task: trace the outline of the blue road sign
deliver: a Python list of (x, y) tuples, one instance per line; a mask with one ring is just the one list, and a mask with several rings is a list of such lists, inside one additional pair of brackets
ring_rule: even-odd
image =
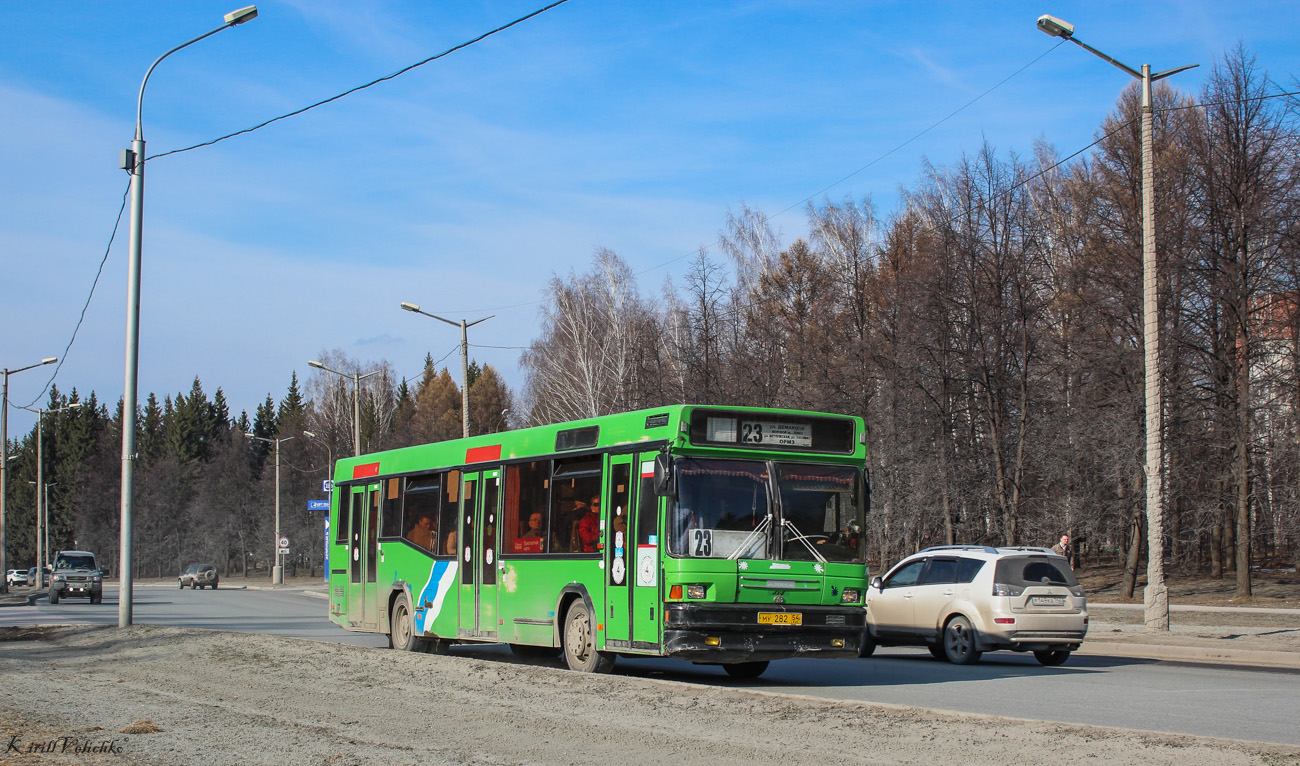
[(329, 500), (307, 500), (307, 511), (329, 511)]

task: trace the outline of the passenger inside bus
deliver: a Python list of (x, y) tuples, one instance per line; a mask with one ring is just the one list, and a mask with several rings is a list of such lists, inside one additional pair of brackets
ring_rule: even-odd
[(528, 526), (514, 542), (514, 551), (525, 553), (544, 553), (545, 531), (542, 526), (544, 515), (540, 512), (534, 512), (529, 517)]
[(588, 511), (576, 523), (576, 534), (581, 552), (596, 552), (599, 547), (600, 528), (599, 523), (600, 501), (599, 496), (594, 496), (587, 507)]
[(437, 551), (437, 537), (432, 518), (429, 514), (425, 513), (419, 516), (416, 523), (407, 534), (407, 539), (416, 545), (430, 551)]

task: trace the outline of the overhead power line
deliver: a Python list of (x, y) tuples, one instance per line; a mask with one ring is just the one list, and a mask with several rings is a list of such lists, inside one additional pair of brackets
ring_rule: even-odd
[[(460, 44), (389, 74), (325, 99), (248, 128), (191, 146), (162, 153), (146, 158), (146, 161), (190, 151), (215, 144), (237, 136), (253, 132), (274, 123), (306, 112), (383, 82), (394, 79), (410, 71), (463, 49), (568, 2), (568, 0), (557, 0), (548, 5)], [(128, 185), (109, 240), (95, 278), (74, 330), (62, 356), (43, 389), (28, 406), (34, 406), (44, 395), (59, 373), (76, 338), (95, 291), (117, 233), (129, 194)]]
[(338, 94), (247, 128), (207, 141), (187, 147), (173, 150), (148, 157), (148, 161), (213, 145), (237, 136), (253, 132), (279, 121), (302, 114), (313, 109), (336, 101), (357, 92), (396, 78), (417, 68), (475, 44), (491, 36), (531, 19), (569, 1), (557, 0), (557, 1), (510, 22), (437, 54), (405, 67), (393, 73), (352, 88)]

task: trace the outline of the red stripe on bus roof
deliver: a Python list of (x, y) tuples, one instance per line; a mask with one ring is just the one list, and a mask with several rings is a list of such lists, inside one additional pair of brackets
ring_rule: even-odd
[(378, 476), (380, 463), (376, 462), (375, 463), (365, 464), (354, 466), (353, 471), (353, 478), (364, 478)]
[(502, 449), (502, 445), (498, 444), (467, 449), (465, 463), (475, 463), (500, 459)]

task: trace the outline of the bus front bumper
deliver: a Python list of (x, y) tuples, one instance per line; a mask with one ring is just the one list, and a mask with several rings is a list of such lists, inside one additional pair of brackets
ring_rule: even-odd
[[(704, 663), (723, 663), (770, 660), (799, 657), (854, 658), (858, 656), (865, 624), (865, 610), (858, 606), (843, 607), (796, 605), (735, 605), (671, 603), (666, 605), (663, 648), (666, 656)], [(769, 620), (783, 621), (787, 624), (770, 624)]]

